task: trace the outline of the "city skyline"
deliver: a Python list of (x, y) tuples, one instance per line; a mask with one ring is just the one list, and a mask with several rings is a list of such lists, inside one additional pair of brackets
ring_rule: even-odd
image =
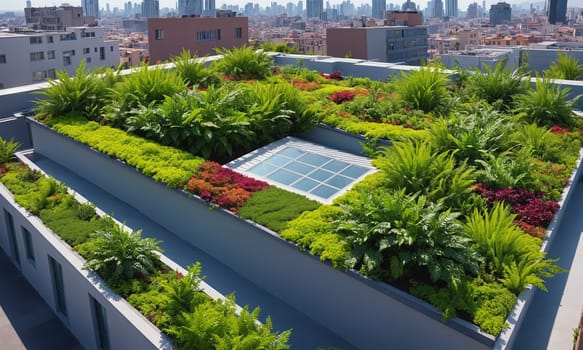
[[(59, 6), (65, 2), (73, 6), (81, 6), (81, 0), (68, 1), (64, 0), (30, 0), (33, 7)], [(247, 2), (259, 3), (262, 7), (270, 6), (272, 0), (216, 0), (216, 8), (220, 8), (224, 4), (237, 4), (243, 8)], [(17, 2), (12, 2), (8, 4), (4, 3), (0, 5), (0, 12), (11, 11), (23, 11), (26, 5), (26, 0), (20, 0)], [(124, 4), (128, 1), (120, 0), (99, 0), (99, 7), (105, 9), (108, 2), (111, 9), (117, 7), (123, 10)], [(160, 8), (176, 8), (179, 0), (159, 0)], [(465, 0), (458, 0), (458, 9), (465, 11), (470, 3), (477, 2), (480, 6), (483, 1)], [(568, 0), (567, 7), (576, 7), (583, 8), (583, 0)], [(357, 6), (366, 3), (372, 6), (372, 0), (349, 0)], [(412, 0), (422, 9), (427, 8), (427, 0), (416, 1)], [(530, 3), (520, 0), (518, 1), (504, 1), (510, 4), (520, 4), (527, 7)], [(501, 0), (486, 0), (486, 6), (489, 10), (491, 4), (492, 5), (503, 1)], [(288, 2), (298, 3), (298, 0), (281, 0), (276, 2), (284, 6)], [(396, 3), (400, 5), (406, 0), (399, 1), (391, 0), (387, 0), (387, 5), (390, 3)], [(332, 5), (341, 3), (344, 0), (328, 0)], [(141, 3), (143, 0), (129, 0), (133, 3)], [(302, 0), (304, 4), (304, 8), (306, 8), (306, 0)], [(534, 4), (545, 4), (541, 1)], [(323, 5), (327, 4), (325, 0)]]

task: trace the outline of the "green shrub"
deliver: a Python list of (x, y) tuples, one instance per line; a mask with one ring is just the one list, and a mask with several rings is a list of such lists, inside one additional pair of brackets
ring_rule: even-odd
[(349, 132), (365, 136), (372, 139), (384, 139), (394, 141), (416, 140), (425, 139), (428, 135), (427, 131), (423, 130), (416, 130), (397, 125), (359, 121), (357, 118), (345, 118), (335, 115), (330, 115), (323, 118), (323, 123), (336, 127)]
[(108, 219), (109, 227), (103, 230), (96, 231), (92, 236), (96, 249), (89, 254), (85, 267), (92, 269), (96, 271), (107, 280), (116, 281), (128, 280), (136, 277), (138, 278), (146, 276), (154, 272), (159, 264), (159, 256), (154, 252), (159, 252), (163, 251), (159, 247), (160, 242), (154, 239), (141, 237), (141, 230), (126, 232), (123, 226), (116, 224), (112, 219)]
[(261, 50), (256, 50), (250, 46), (241, 46), (243, 47), (230, 49), (224, 48), (219, 48), (215, 49), (217, 54), (224, 56), (219, 60), (213, 62), (213, 67), (224, 74), (239, 79), (256, 79), (260, 80), (265, 78), (271, 74), (271, 65), (273, 58)]
[(497, 155), (487, 154), (486, 160), (476, 160), (480, 168), (477, 172), (477, 179), (491, 188), (502, 188), (515, 187), (528, 188), (532, 183), (532, 176), (533, 160), (530, 148), (523, 148), (516, 151), (506, 151)]
[(95, 205), (91, 203), (83, 203), (85, 204), (80, 204), (78, 207), (78, 212), (77, 217), (82, 220), (86, 221), (90, 221), (92, 219), (96, 217)]
[(86, 70), (85, 60), (83, 58), (72, 78), (66, 70), (56, 72), (57, 80), (49, 79), (50, 87), (37, 93), (46, 98), (35, 101), (37, 105), (34, 109), (34, 111), (44, 117), (57, 117), (69, 113), (80, 114), (91, 120), (98, 120), (101, 118), (102, 108), (109, 104), (109, 90), (113, 85), (117, 79), (112, 70), (108, 70), (104, 73), (102, 69)]
[(111, 90), (111, 104), (104, 107), (105, 117), (106, 121), (115, 127), (124, 127), (127, 118), (135, 114), (140, 106), (152, 106), (163, 101), (166, 96), (172, 96), (181, 91), (186, 90), (186, 85), (176, 71), (169, 71), (162, 68), (150, 68), (145, 64), (131, 74), (123, 76), (123, 81), (116, 83)]
[(12, 137), (9, 141), (7, 141), (0, 137), (0, 165), (6, 163), (13, 158), (16, 151), (20, 146), (19, 142), (15, 142)]
[(213, 85), (220, 85), (220, 78), (210, 69), (206, 67), (206, 63), (195, 55), (193, 57), (190, 51), (183, 49), (181, 55), (172, 58), (172, 62), (175, 66), (178, 74), (188, 86), (198, 85), (206, 87)]
[[(80, 245), (88, 241), (90, 237), (95, 231), (104, 229), (109, 225), (102, 219), (88, 221), (79, 219), (79, 211), (76, 203), (74, 200), (68, 204), (67, 201), (62, 202), (50, 209), (41, 210), (39, 216), (45, 225), (49, 227), (52, 231), (56, 233), (66, 242), (75, 248)], [(86, 256), (87, 250), (82, 250), (82, 255)]]
[(448, 79), (446, 74), (437, 69), (428, 67), (423, 67), (418, 70), (407, 73), (402, 73), (402, 77), (398, 84), (396, 89), (404, 103), (410, 107), (421, 110), (427, 113), (432, 112), (442, 112), (449, 98), (449, 94), (446, 87)]
[(562, 51), (557, 51), (557, 60), (552, 63), (548, 70), (544, 70), (544, 77), (551, 79), (579, 80), (583, 77), (583, 65), (579, 63), (578, 59), (566, 53), (560, 52)]
[(139, 137), (129, 135), (121, 130), (89, 122), (80, 123), (78, 119), (56, 119), (50, 122), (54, 130), (111, 156), (117, 158), (138, 169), (146, 175), (171, 187), (176, 187), (180, 184), (186, 183), (198, 167), (203, 163), (204, 159), (196, 157), (186, 152), (151, 142)]
[(493, 335), (497, 335), (507, 326), (506, 321), (509, 314), (516, 302), (516, 296), (506, 288), (497, 283), (488, 283), (482, 282), (477, 279), (474, 283), (472, 290), (472, 297), (475, 307), (473, 314), (473, 322), (479, 326), (483, 330)]
[(485, 100), (490, 104), (495, 105), (497, 109), (505, 111), (511, 110), (514, 106), (515, 98), (526, 91), (526, 81), (524, 81), (525, 75), (518, 70), (511, 70), (506, 68), (506, 64), (507, 60), (500, 60), (494, 68), (486, 64), (483, 65), (484, 72), (477, 68), (472, 73), (467, 82), (468, 91), (481, 99)]
[(525, 113), (527, 122), (535, 123), (541, 126), (545, 126), (560, 125), (565, 126), (572, 125), (572, 112), (574, 104), (578, 98), (573, 99), (569, 99), (569, 89), (556, 84), (549, 79), (537, 77), (535, 88), (530, 90), (524, 95), (520, 96), (518, 102), (518, 110)]
[(268, 188), (254, 193), (253, 195), (239, 211), (240, 217), (244, 219), (248, 219), (265, 226), (277, 232), (280, 232), (287, 227), (288, 222), (300, 216), (303, 212), (313, 210), (319, 207), (321, 204), (304, 196), (287, 191), (272, 186)]

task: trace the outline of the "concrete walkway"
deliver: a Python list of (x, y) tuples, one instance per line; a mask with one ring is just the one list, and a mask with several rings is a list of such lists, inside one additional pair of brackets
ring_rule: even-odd
[(65, 350), (79, 350), (83, 349), (77, 340), (61, 322), (50, 308), (8, 258), (2, 249), (0, 249), (0, 297), (0, 349), (13, 350), (52, 350), (56, 349)]
[(547, 281), (546, 285), (549, 291), (545, 293), (537, 289), (526, 315), (526, 319), (519, 330), (518, 337), (514, 345), (514, 349), (523, 350), (549, 349), (554, 350), (571, 350), (573, 346), (572, 339), (572, 331), (578, 324), (583, 303), (583, 183), (578, 183), (567, 206), (564, 218), (548, 251), (548, 258), (560, 258), (558, 264), (569, 271), (566, 273), (555, 276)]
[(166, 256), (185, 268), (199, 260), (202, 266), (202, 275), (206, 276), (205, 281), (224, 295), (235, 293), (237, 303), (242, 306), (248, 305), (252, 308), (260, 305), (262, 318), (271, 315), (274, 328), (279, 331), (292, 329), (292, 336), (290, 340), (293, 349), (312, 349), (334, 347), (345, 350), (355, 348), (348, 343), (308, 317), (239, 275), (232, 270), (204, 252), (186, 242), (140, 213), (132, 207), (94, 185), (88, 182), (47, 158), (37, 155), (31, 155), (30, 159), (45, 172), (62, 182), (106, 212), (133, 229), (143, 229), (143, 237), (153, 237), (162, 241), (161, 246)]

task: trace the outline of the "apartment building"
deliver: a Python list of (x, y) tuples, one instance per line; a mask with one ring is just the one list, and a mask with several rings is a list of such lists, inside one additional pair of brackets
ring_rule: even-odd
[(186, 49), (199, 56), (214, 54), (216, 48), (229, 48), (238, 47), (248, 43), (248, 17), (196, 17), (174, 18), (157, 18), (148, 20), (148, 33), (151, 63), (162, 62), (180, 54), (182, 50)]
[(119, 45), (117, 40), (104, 40), (104, 27), (70, 27), (65, 31), (37, 31), (25, 29), (0, 30), (0, 88), (6, 88), (42, 82), (47, 78), (55, 78), (57, 71), (64, 70), (73, 75), (82, 59), (85, 59), (88, 68), (107, 67), (118, 67), (120, 60)]
[(54, 6), (50, 7), (35, 7), (25, 8), (25, 15), (27, 26), (31, 27), (36, 30), (50, 30), (54, 31), (67, 29), (69, 27), (74, 27), (88, 25), (96, 25), (95, 17), (87, 17), (83, 15), (83, 7), (79, 7), (63, 5), (58, 7)]
[(427, 37), (427, 28), (422, 26), (409, 27), (403, 26), (381, 26), (377, 27), (350, 27), (328, 28), (326, 32), (327, 40), (327, 55), (337, 57), (349, 57), (375, 61), (401, 63), (413, 65), (417, 65), (427, 60), (427, 52), (428, 48)]

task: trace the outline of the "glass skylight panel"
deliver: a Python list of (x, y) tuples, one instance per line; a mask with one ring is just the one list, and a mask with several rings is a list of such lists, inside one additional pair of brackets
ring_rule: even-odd
[(303, 194), (313, 199), (328, 203), (334, 198), (351, 187), (353, 183), (367, 174), (375, 171), (369, 159), (352, 154), (329, 148), (291, 137), (287, 137), (230, 163), (230, 168), (264, 180), (274, 185)]

